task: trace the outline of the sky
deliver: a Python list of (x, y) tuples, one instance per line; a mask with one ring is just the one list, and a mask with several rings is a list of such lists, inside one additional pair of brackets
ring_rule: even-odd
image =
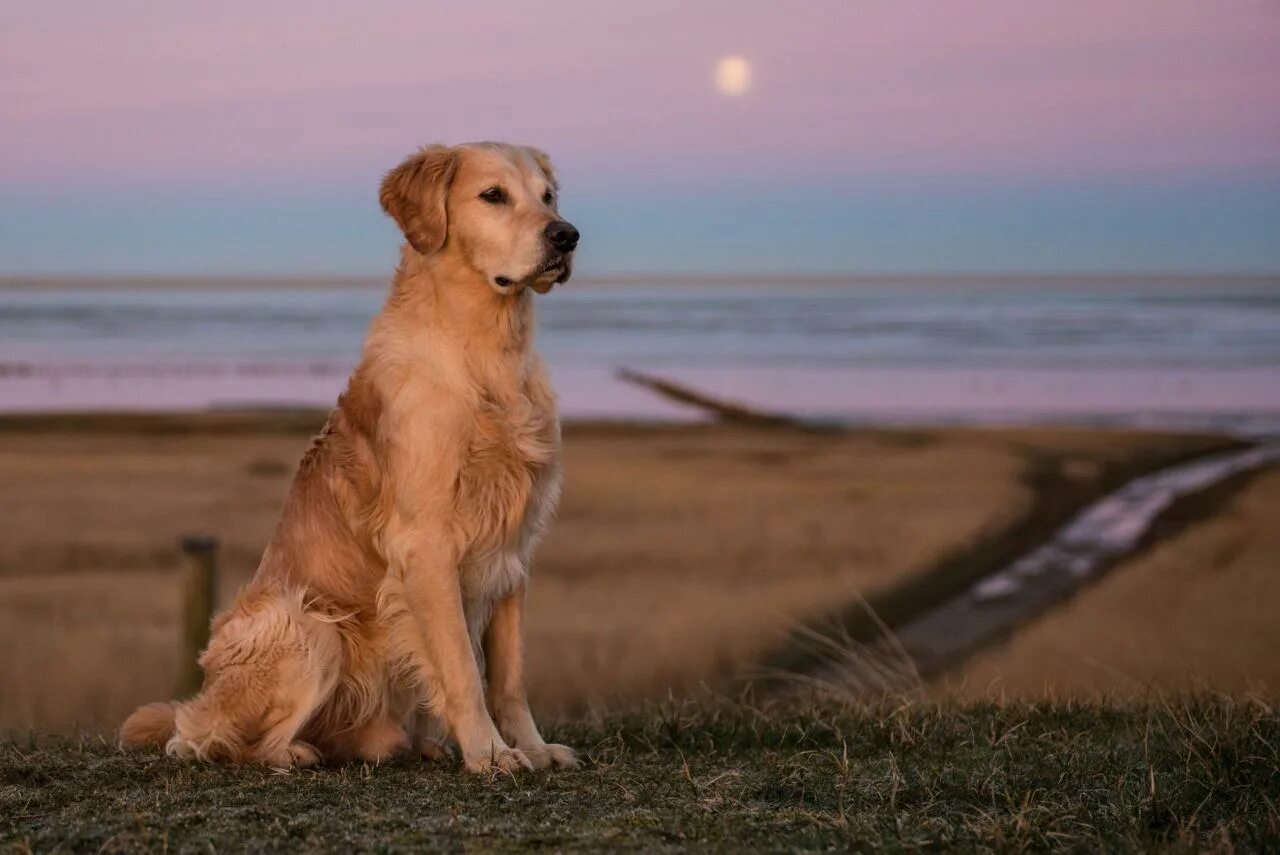
[[(376, 275), (390, 270), (399, 236), (376, 205), (379, 176), (421, 143), (495, 139), (534, 144), (550, 152), (563, 178), (562, 210), (583, 231), (579, 273), (836, 273), (988, 271), (1144, 271), (1272, 273), (1280, 271), (1280, 4), (1272, 0), (891, 0), (559, 2), (218, 2), (7, 0), (0, 9), (0, 274)], [(732, 96), (715, 88), (715, 63), (725, 56), (742, 56), (752, 72), (748, 91)]]

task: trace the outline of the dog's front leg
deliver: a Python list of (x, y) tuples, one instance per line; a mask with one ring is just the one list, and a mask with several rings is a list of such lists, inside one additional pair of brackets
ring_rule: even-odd
[(466, 769), (475, 772), (497, 769), (510, 772), (534, 767), (521, 750), (511, 748), (500, 735), (486, 707), (482, 682), (466, 623), (456, 563), (429, 549), (416, 549), (403, 574), (407, 599), (422, 637), (428, 675), (442, 696), (443, 713), (462, 754)]
[(502, 736), (513, 746), (523, 751), (536, 769), (550, 766), (571, 767), (577, 763), (573, 750), (563, 745), (546, 743), (537, 728), (528, 705), (523, 674), (523, 642), (522, 625), (525, 591), (522, 587), (496, 603), (484, 639), (490, 709)]

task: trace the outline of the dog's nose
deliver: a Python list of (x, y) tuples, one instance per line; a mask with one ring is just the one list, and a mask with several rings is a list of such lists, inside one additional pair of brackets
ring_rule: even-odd
[(553, 247), (562, 252), (570, 252), (574, 250), (579, 240), (580, 235), (577, 229), (571, 224), (565, 221), (552, 221), (546, 228), (545, 233), (547, 238)]

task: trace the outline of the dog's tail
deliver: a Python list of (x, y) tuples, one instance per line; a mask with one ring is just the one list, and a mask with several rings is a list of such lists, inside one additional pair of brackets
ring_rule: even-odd
[(125, 720), (120, 731), (120, 746), (126, 749), (137, 749), (149, 746), (164, 747), (176, 732), (175, 718), (179, 704), (175, 702), (159, 702), (147, 704), (139, 708)]

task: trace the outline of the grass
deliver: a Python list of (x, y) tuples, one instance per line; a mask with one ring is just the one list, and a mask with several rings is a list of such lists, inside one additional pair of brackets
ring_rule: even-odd
[[(1054, 447), (1071, 441), (1095, 453), (1123, 453), (1148, 441), (1141, 434), (1044, 430), (1006, 438), (1006, 431), (900, 432), (821, 436), (709, 426), (570, 425), (566, 427), (566, 488), (556, 521), (535, 559), (527, 625), (529, 683), (535, 710), (577, 713), (599, 699), (616, 706), (696, 688), (701, 681), (732, 675), (784, 640), (789, 627), (850, 597), (894, 583), (1015, 514), (1030, 497), (1019, 483), (1023, 444)], [(112, 729), (139, 703), (170, 697), (178, 626), (177, 541), (185, 534), (208, 532), (221, 538), (222, 604), (252, 572), (274, 527), (296, 461), (309, 441), (305, 431), (282, 432), (294, 419), (265, 414), (210, 413), (146, 420), (103, 416), (101, 432), (87, 417), (22, 425), (0, 418), (0, 688), (0, 728)]]
[[(810, 649), (788, 637), (795, 626), (861, 642), (877, 634), (860, 596), (891, 626), (970, 585), (974, 577), (1036, 542), (1068, 513), (1127, 476), (1223, 443), (1218, 438), (1062, 428), (898, 430), (816, 435), (704, 425), (569, 424), (565, 431), (566, 491), (556, 521), (535, 558), (527, 624), (528, 682), (536, 711), (575, 714), (599, 702), (613, 707), (695, 689), (704, 681), (729, 685), (741, 672), (811, 672)], [(177, 541), (186, 534), (211, 533), (220, 538), (221, 604), (250, 576), (275, 525), (296, 462), (324, 415), (316, 412), (218, 412), (187, 414), (16, 416), (0, 418), (0, 687), (0, 728), (110, 730), (138, 704), (171, 696), (178, 630)], [(1249, 656), (1273, 684), (1270, 648)], [(1221, 688), (1213, 672), (1200, 674), (1212, 688)]]
[[(856, 600), (802, 628), (789, 645), (778, 650), (766, 665), (781, 672), (809, 672), (823, 665), (823, 654), (804, 642), (804, 634), (838, 635), (866, 645), (971, 588), (976, 582), (1048, 540), (1060, 528), (1091, 503), (1137, 477), (1209, 454), (1241, 449), (1246, 443), (1223, 436), (1151, 436), (1142, 444), (1118, 454), (1116, 448), (1047, 447), (1029, 442), (1021, 448), (1023, 463), (1020, 478), (1030, 500), (1003, 523), (963, 543), (929, 567), (896, 580), (870, 593), (864, 601)], [(1212, 505), (1215, 509), (1244, 482), (1243, 477), (1214, 492)], [(1085, 478), (1078, 475), (1078, 466), (1090, 474)]]
[(1203, 687), (1205, 675), (1213, 675), (1214, 690), (1236, 694), (1273, 693), (1280, 688), (1276, 651), (1280, 649), (1280, 623), (1276, 620), (1275, 605), (1280, 599), (1280, 531), (1275, 524), (1280, 507), (1280, 466), (1244, 474), (1175, 504), (1159, 521), (1160, 537), (1076, 594), (1074, 598), (1014, 633), (1008, 642), (983, 652), (947, 677), (941, 690), (971, 695), (1014, 694), (1029, 699), (1049, 693), (1078, 695), (1140, 696), (1156, 686), (1167, 692)]
[(588, 762), (578, 771), (516, 777), (471, 778), (452, 768), (401, 761), (374, 767), (357, 765), (284, 774), (261, 768), (183, 765), (154, 754), (124, 755), (99, 737), (17, 736), (0, 748), (0, 840), (17, 851), (250, 850), (409, 850), (426, 848), (681, 849), (1072, 848), (1087, 850), (1273, 850), (1280, 845), (1280, 713), (1264, 702), (1203, 695), (1134, 705), (1038, 704), (942, 706), (897, 700), (859, 707), (819, 701), (765, 709), (718, 698), (672, 703), (555, 727), (552, 734), (584, 749)]

